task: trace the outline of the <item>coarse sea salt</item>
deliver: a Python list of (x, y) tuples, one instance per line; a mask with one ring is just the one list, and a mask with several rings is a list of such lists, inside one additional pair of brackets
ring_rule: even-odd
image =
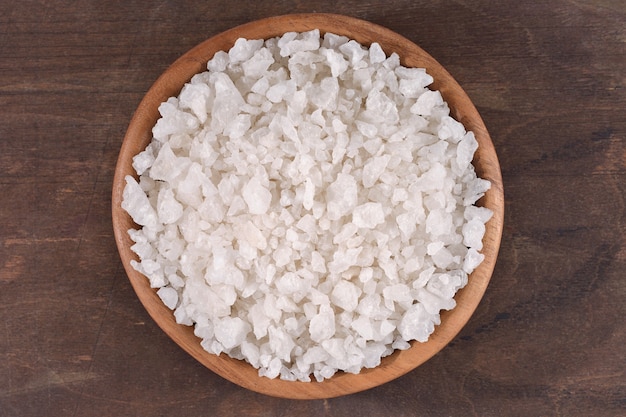
[(386, 55), (378, 43), (365, 47), (345, 37), (313, 30), (302, 34), (293, 32), (267, 40), (238, 39), (230, 51), (219, 52), (207, 63), (207, 71), (194, 76), (178, 95), (161, 104), (151, 143), (132, 160), (139, 179), (127, 176), (122, 205), (140, 228), (128, 231), (139, 259), (131, 265), (145, 275), (180, 324), (192, 325), (204, 349), (213, 354), (225, 353), (259, 368), (259, 376), (305, 381), (322, 381), (340, 371), (353, 373), (379, 365), (382, 357), (409, 346), (411, 340), (426, 341), (440, 322), (440, 311), (455, 308), (454, 294), (467, 283), (468, 276), (482, 261), (482, 239), (492, 211), (475, 205), (491, 184), (477, 177), (471, 162), (478, 145), (474, 135), (452, 118), (440, 92), (427, 88), (434, 80), (424, 69), (403, 67), (397, 54)]

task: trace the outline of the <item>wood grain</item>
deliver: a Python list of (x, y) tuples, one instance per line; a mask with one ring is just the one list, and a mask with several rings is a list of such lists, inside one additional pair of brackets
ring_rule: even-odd
[[(37, 2), (0, 2), (0, 234), (0, 416), (306, 416), (466, 416), (622, 416), (626, 414), (626, 324), (625, 244), (626, 146), (626, 57), (626, 5), (616, 0), (492, 1), (417, 2), (413, 1), (240, 1), (237, 8), (225, 0), (144, 3), (82, 0), (67, 2), (45, 0)], [(415, 370), (380, 387), (333, 399), (296, 401), (262, 395), (228, 382), (183, 351), (154, 323), (132, 289), (116, 250), (110, 210), (113, 175), (122, 140), (133, 114), (148, 89), (172, 62), (199, 43), (230, 28), (261, 18), (303, 12), (328, 12), (358, 17), (389, 28), (424, 48), (454, 76), (479, 110), (498, 153), (506, 192), (503, 239), (493, 277), (474, 315), (447, 347)]]

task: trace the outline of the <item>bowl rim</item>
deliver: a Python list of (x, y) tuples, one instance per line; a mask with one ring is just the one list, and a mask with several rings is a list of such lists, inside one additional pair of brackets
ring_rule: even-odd
[[(122, 143), (116, 164), (112, 192), (112, 217), (115, 241), (126, 273), (134, 290), (147, 312), (162, 330), (184, 350), (205, 366), (225, 379), (250, 390), (270, 396), (293, 399), (326, 399), (355, 393), (376, 387), (399, 377), (415, 369), (440, 351), (461, 331), (476, 309), (485, 292), (494, 270), (502, 235), (504, 216), (504, 194), (499, 162), (491, 139), (482, 119), (467, 94), (442, 65), (415, 43), (387, 28), (368, 21), (343, 15), (324, 13), (303, 13), (276, 16), (252, 21), (232, 28), (208, 38), (182, 55), (161, 74), (144, 96), (132, 117)], [(261, 32), (264, 39), (282, 35), (286, 32), (304, 32), (312, 29), (344, 35), (368, 47), (374, 38), (387, 54), (398, 53), (404, 66), (425, 68), (435, 79), (430, 87), (439, 91), (449, 106), (453, 117), (474, 133), (479, 145), (473, 163), (478, 176), (491, 181), (491, 187), (479, 202), (493, 211), (493, 217), (487, 222), (482, 252), (486, 258), (469, 277), (468, 284), (455, 295), (457, 305), (453, 310), (441, 312), (441, 321), (426, 343), (411, 342), (411, 349), (396, 352), (382, 359), (378, 367), (366, 369), (357, 374), (339, 372), (329, 379), (319, 382), (288, 381), (259, 377), (256, 369), (244, 362), (222, 355), (216, 356), (205, 351), (200, 345), (200, 339), (193, 334), (193, 327), (176, 324), (172, 310), (164, 305), (145, 277), (131, 267), (130, 261), (138, 259), (130, 249), (132, 243), (127, 231), (135, 226), (131, 218), (121, 207), (126, 175), (137, 176), (131, 164), (133, 156), (142, 151), (152, 138), (151, 129), (158, 118), (158, 104), (179, 93), (184, 83), (189, 81), (193, 75), (206, 70), (206, 63), (217, 51), (230, 49), (237, 38), (258, 39)]]

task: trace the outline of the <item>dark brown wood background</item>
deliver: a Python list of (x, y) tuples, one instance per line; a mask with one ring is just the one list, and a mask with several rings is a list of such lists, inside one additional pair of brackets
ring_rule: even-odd
[[(626, 222), (626, 3), (622, 0), (489, 1), (485, 0), (225, 1), (0, 1), (0, 416), (401, 416), (626, 416)], [(506, 220), (501, 252), (490, 287), (472, 320), (446, 349), (410, 374), (376, 389), (328, 401), (294, 401), (271, 398), (239, 388), (201, 366), (164, 335), (144, 311), (126, 278), (114, 244), (110, 211), (111, 184), (117, 155), (127, 124), (144, 93), (163, 70), (188, 49), (220, 31), (259, 18), (295, 12), (332, 12), (363, 18), (395, 30), (424, 48), (448, 69), (474, 100), (493, 138), (502, 166), (506, 199)]]

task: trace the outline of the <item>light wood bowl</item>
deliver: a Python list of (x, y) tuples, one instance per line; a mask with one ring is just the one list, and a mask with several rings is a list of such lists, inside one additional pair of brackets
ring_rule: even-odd
[[(486, 289), (494, 268), (502, 234), (504, 203), (501, 174), (496, 152), (486, 128), (474, 105), (456, 81), (434, 58), (409, 40), (383, 27), (358, 19), (332, 14), (298, 14), (268, 18), (239, 26), (210, 38), (183, 55), (156, 81), (140, 104), (130, 123), (120, 151), (115, 172), (112, 197), (112, 217), (116, 241), (124, 267), (132, 285), (144, 307), (164, 332), (186, 351), (209, 369), (234, 383), (251, 390), (271, 396), (295, 399), (321, 399), (351, 394), (378, 386), (410, 372), (445, 347), (459, 332), (474, 312)], [(475, 169), (479, 176), (492, 182), (492, 186), (479, 203), (495, 212), (486, 226), (483, 252), (486, 260), (471, 274), (467, 286), (458, 292), (455, 298), (458, 305), (452, 310), (441, 313), (441, 323), (426, 343), (413, 342), (410, 349), (396, 352), (385, 358), (377, 368), (362, 370), (360, 374), (339, 373), (324, 382), (292, 382), (258, 376), (257, 370), (247, 363), (223, 355), (217, 356), (207, 353), (201, 346), (191, 327), (177, 324), (171, 311), (161, 301), (149, 284), (147, 279), (130, 266), (130, 260), (137, 258), (130, 248), (133, 243), (126, 232), (137, 227), (121, 206), (125, 175), (136, 175), (131, 165), (132, 157), (144, 149), (152, 139), (151, 130), (159, 116), (157, 109), (159, 104), (171, 96), (178, 95), (183, 85), (195, 74), (206, 70), (206, 63), (217, 51), (230, 49), (238, 38), (256, 39), (276, 37), (290, 31), (301, 32), (318, 28), (322, 33), (329, 32), (346, 36), (367, 46), (377, 41), (387, 53), (397, 52), (404, 66), (425, 68), (434, 78), (433, 89), (439, 90), (451, 109), (451, 114), (469, 130), (473, 131), (479, 144), (474, 161)]]

